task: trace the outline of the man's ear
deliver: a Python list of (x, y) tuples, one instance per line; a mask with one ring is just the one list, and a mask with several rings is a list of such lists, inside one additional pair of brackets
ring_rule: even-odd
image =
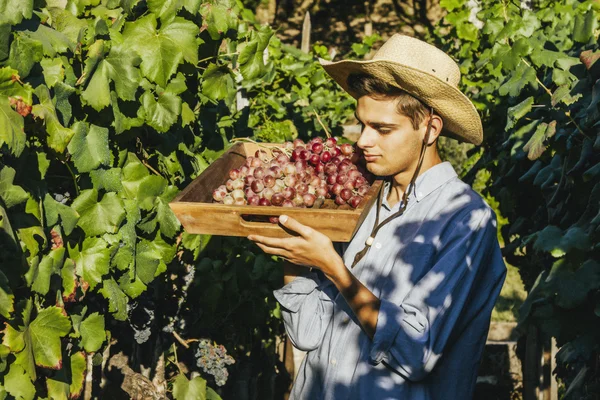
[[(434, 144), (435, 142), (441, 134), (443, 129), (443, 121), (441, 117), (435, 114), (434, 114), (430, 117), (431, 119), (431, 128), (429, 136), (427, 145), (429, 146)], [(425, 126), (425, 129), (427, 129), (427, 126)]]

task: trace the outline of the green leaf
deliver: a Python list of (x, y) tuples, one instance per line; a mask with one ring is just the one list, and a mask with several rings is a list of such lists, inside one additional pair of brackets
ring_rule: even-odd
[(55, 107), (52, 101), (49, 90), (45, 85), (40, 85), (35, 89), (35, 93), (38, 98), (40, 103), (33, 106), (32, 112), (35, 116), (44, 120), (47, 131), (49, 135), (47, 145), (59, 153), (63, 153), (74, 134), (73, 130), (64, 127), (59, 121), (57, 116)]
[(33, 90), (29, 84), (22, 84), (19, 80), (18, 71), (9, 67), (0, 68), (0, 96), (12, 97), (17, 99), (21, 99), (25, 104), (30, 105), (32, 104), (32, 96)]
[(0, 96), (0, 148), (4, 144), (6, 144), (8, 148), (16, 157), (20, 156), (25, 147), (26, 136), (24, 130), (24, 120), (22, 116), (14, 110), (12, 108), (7, 97)]
[(464, 5), (465, 1), (466, 0), (441, 0), (440, 2), (440, 6), (450, 12), (454, 11), (456, 9), (460, 8)]
[(120, 178), (121, 178), (121, 168), (111, 168), (107, 170), (102, 169), (98, 169), (90, 172), (90, 177), (92, 181), (93, 186), (98, 190), (103, 190), (113, 192), (120, 192), (123, 188)]
[(140, 70), (136, 67), (140, 64), (140, 59), (137, 54), (124, 47), (124, 45), (117, 45), (112, 47), (108, 56), (99, 62), (88, 85), (81, 95), (84, 101), (91, 106), (98, 112), (109, 105), (111, 101), (110, 90), (110, 83), (114, 82), (116, 93), (120, 99), (130, 101), (135, 100), (135, 95), (141, 80)]
[(47, 379), (47, 385), (49, 398), (53, 400), (67, 400), (73, 398), (78, 398), (83, 390), (83, 385), (86, 368), (86, 361), (84, 352), (80, 351), (81, 352), (74, 352), (70, 358), (70, 368), (63, 368), (52, 377)]
[(561, 102), (568, 106), (574, 104), (577, 100), (583, 96), (580, 92), (574, 96), (570, 95), (571, 88), (567, 85), (562, 85), (555, 90), (552, 95), (551, 103), (554, 108), (559, 102)]
[(88, 125), (83, 122), (78, 122), (71, 127), (75, 133), (68, 146), (68, 150), (72, 154), (74, 164), (79, 172), (89, 172), (96, 169), (101, 165), (108, 165), (110, 161), (110, 152), (108, 142), (108, 129), (91, 124), (88, 131)]
[(81, 344), (86, 352), (95, 352), (99, 350), (102, 344), (106, 340), (105, 323), (104, 317), (97, 312), (90, 315), (80, 323), (79, 329), (81, 336)]
[(106, 275), (109, 271), (110, 256), (111, 252), (106, 242), (101, 238), (91, 238), (87, 237), (83, 242), (80, 247), (76, 245), (73, 249), (69, 247), (69, 257), (75, 262), (76, 268), (76, 274), (84, 279), (90, 285), (90, 289), (94, 289), (96, 285), (102, 281), (102, 276)]
[(69, 258), (67, 258), (61, 270), (61, 276), (63, 293), (63, 301), (67, 302), (75, 300), (76, 291), (78, 284), (76, 275), (75, 270), (76, 270), (75, 263)]
[(12, 25), (16, 25), (20, 23), (24, 19), (22, 18), (29, 19), (32, 17), (33, 7), (33, 1), (23, 0), (0, 0), (0, 23), (8, 23)]
[(563, 234), (563, 230), (556, 226), (550, 225), (537, 233), (537, 238), (534, 244), (535, 249), (551, 253), (555, 257), (561, 257), (565, 254), (574, 249), (584, 250), (584, 251), (589, 249), (591, 245), (589, 237), (580, 227), (572, 227)]
[(505, 129), (507, 131), (515, 126), (516, 122), (522, 118), (531, 111), (532, 106), (534, 102), (533, 96), (531, 96), (526, 99), (520, 103), (512, 107), (508, 108), (507, 117), (507, 121)]
[(200, 9), (202, 2), (202, 0), (183, 0), (183, 7), (189, 11), (193, 15), (197, 14)]
[(123, 207), (123, 203), (116, 193), (109, 192), (105, 194), (100, 202), (98, 202), (98, 193), (95, 188), (82, 191), (72, 204), (72, 208), (76, 210), (80, 216), (78, 224), (85, 232), (87, 236), (98, 236), (107, 233), (116, 233), (125, 216), (125, 211)]
[(50, 88), (54, 87), (58, 82), (62, 82), (64, 79), (64, 75), (65, 73), (62, 61), (60, 58), (50, 59), (45, 57), (41, 62), (44, 78), (46, 85)]
[(194, 112), (186, 102), (183, 102), (182, 105), (181, 115), (182, 117), (182, 127), (184, 127), (188, 125), (192, 125), (192, 123), (196, 120), (196, 116)]
[(148, 9), (158, 17), (162, 20), (169, 20), (175, 16), (178, 10), (182, 7), (181, 0), (147, 0)]
[(181, 226), (179, 221), (171, 209), (169, 205), (169, 200), (164, 199), (161, 195), (161, 197), (156, 197), (155, 203), (157, 212), (157, 218), (160, 229), (162, 234), (169, 238), (173, 238), (179, 230)]
[(223, 1), (216, 1), (212, 3), (206, 2), (201, 5), (200, 10), (203, 20), (202, 30), (206, 29), (213, 40), (219, 40), (222, 34), (226, 33), (230, 29), (235, 29), (237, 24), (237, 18), (234, 9)]
[(5, 318), (9, 319), (11, 314), (14, 310), (14, 295), (10, 286), (9, 281), (5, 274), (0, 270), (0, 315), (4, 316)]
[(110, 280), (103, 280), (103, 287), (98, 291), (109, 301), (109, 312), (113, 313), (116, 320), (123, 321), (127, 320), (127, 307), (128, 299), (127, 295), (123, 292), (113, 278), (108, 279)]
[(32, 290), (43, 295), (47, 294), (50, 288), (50, 280), (52, 275), (59, 272), (63, 264), (65, 252), (65, 247), (61, 247), (52, 250), (49, 254), (44, 256), (42, 260), (34, 271), (30, 281), (32, 282), (31, 287)]
[(36, 390), (28, 375), (22, 366), (13, 363), (10, 367), (9, 371), (4, 378), (4, 389), (18, 400), (32, 400), (35, 398)]
[(240, 53), (238, 60), (242, 76), (247, 80), (255, 79), (265, 74), (265, 69), (264, 56), (263, 54), (265, 49), (268, 45), (273, 32), (267, 25), (258, 31), (252, 31), (250, 37), (250, 41), (245, 43)]
[(57, 56), (57, 53), (63, 54), (69, 52), (67, 51), (75, 52), (76, 48), (76, 42), (70, 39), (62, 33), (49, 27), (40, 24), (35, 32), (28, 31), (24, 32), (33, 40), (36, 40), (42, 44), (43, 54), (49, 57), (53, 58)]
[(203, 74), (202, 78), (202, 93), (213, 101), (223, 100), (235, 96), (236, 90), (234, 81), (230, 69), (225, 65), (221, 66), (211, 63)]
[(181, 99), (180, 97), (168, 92), (164, 92), (160, 94), (157, 101), (150, 92), (145, 92), (141, 99), (143, 107), (146, 113), (147, 123), (159, 132), (167, 132), (172, 125), (176, 122), (178, 117), (181, 113)]
[(47, 226), (52, 226), (56, 224), (60, 221), (65, 234), (69, 236), (77, 224), (79, 217), (79, 215), (76, 210), (55, 200), (48, 194), (46, 194), (43, 201), (44, 213)]
[(578, 42), (587, 43), (592, 37), (596, 28), (598, 22), (597, 19), (598, 18), (596, 12), (593, 10), (588, 10), (585, 15), (577, 14), (575, 16), (575, 21), (573, 31), (573, 39)]
[(143, 75), (164, 88), (172, 75), (176, 72), (177, 68), (184, 60), (195, 65), (198, 61), (197, 57), (198, 45), (196, 38), (199, 30), (195, 24), (180, 17), (176, 17), (166, 23), (161, 24), (161, 28), (157, 30), (157, 20), (152, 13), (133, 22), (126, 24), (123, 34), (124, 43), (140, 55), (142, 61), (140, 65)]
[(579, 268), (574, 268), (564, 259), (560, 259), (554, 263), (546, 282), (554, 286), (556, 293), (555, 303), (559, 306), (569, 310), (583, 304), (586, 300), (590, 291), (600, 288), (600, 264), (593, 260), (588, 260), (582, 264)]
[(148, 241), (143, 238), (138, 244), (136, 250), (136, 273), (144, 284), (147, 284), (153, 281), (156, 276), (166, 269), (166, 264), (172, 260), (175, 254), (174, 248), (163, 241), (158, 233), (156, 239), (152, 241)]
[(535, 160), (539, 158), (546, 148), (546, 141), (555, 134), (556, 130), (556, 121), (552, 121), (550, 124), (544, 123), (539, 124), (534, 134), (525, 145), (523, 148), (523, 151), (528, 152), (528, 158), (531, 160)]
[(179, 374), (175, 380), (173, 386), (173, 398), (176, 400), (185, 400), (189, 399), (202, 400), (206, 400), (206, 388), (207, 390), (206, 380), (200, 377), (196, 377), (189, 381), (184, 374)]
[(512, 97), (517, 97), (524, 88), (528, 85), (537, 90), (538, 85), (536, 81), (536, 74), (535, 70), (524, 63), (520, 63), (516, 71), (511, 74), (509, 79), (502, 84), (498, 90), (499, 94), (502, 96), (510, 95)]
[(24, 33), (19, 32), (15, 35), (10, 47), (9, 56), (7, 62), (7, 66), (11, 67), (17, 70), (21, 78), (26, 78), (35, 64), (41, 61), (43, 54), (43, 47), (41, 42), (33, 39)]
[(14, 185), (13, 183), (16, 173), (14, 169), (8, 166), (6, 166), (0, 170), (0, 199), (3, 201), (6, 208), (10, 208), (26, 201), (29, 197), (26, 191), (18, 185)]

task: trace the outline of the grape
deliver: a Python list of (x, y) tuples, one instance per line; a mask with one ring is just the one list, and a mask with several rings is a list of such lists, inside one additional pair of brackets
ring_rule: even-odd
[[(284, 143), (281, 147), (268, 151), (259, 148), (252, 156), (248, 156), (244, 164), (227, 172), (228, 180), (212, 192), (213, 200), (221, 204), (234, 205), (299, 207), (313, 207), (317, 198), (322, 199), (335, 199), (335, 203), (339, 205), (347, 204), (356, 209), (370, 189), (370, 182), (373, 177), (362, 165), (357, 164), (360, 149), (356, 149), (350, 144), (338, 145), (335, 138), (324, 139), (316, 137), (305, 143), (300, 139)], [(270, 222), (277, 223), (278, 217), (269, 217)], [(62, 201), (64, 196), (56, 194), (57, 201)]]
[(352, 192), (350, 189), (345, 189), (347, 188), (343, 189), (342, 190), (339, 195), (342, 199), (346, 201), (349, 200), (353, 193)]
[(235, 360), (228, 354), (224, 346), (220, 345), (217, 346), (212, 344), (209, 340), (203, 339), (198, 342), (198, 348), (195, 354), (197, 366), (202, 369), (205, 373), (213, 376), (217, 385), (221, 386), (225, 385), (229, 374), (226, 368), (227, 365), (235, 364)]
[(355, 208), (357, 208), (360, 203), (362, 199), (362, 197), (355, 195), (348, 200), (348, 204), (352, 207)]

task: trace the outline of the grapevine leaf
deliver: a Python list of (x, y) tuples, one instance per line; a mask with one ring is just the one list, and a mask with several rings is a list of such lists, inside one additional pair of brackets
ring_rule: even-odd
[(549, 252), (555, 257), (561, 257), (568, 252), (574, 249), (586, 250), (590, 248), (590, 240), (587, 234), (579, 227), (572, 227), (565, 232), (557, 226), (549, 225), (537, 234), (537, 238), (534, 244), (534, 248), (538, 250)]
[(33, 6), (33, 1), (13, 0), (0, 0), (0, 23), (8, 23), (12, 25), (16, 25), (20, 23), (23, 18), (28, 19), (32, 18)]
[(245, 44), (239, 55), (238, 62), (240, 66), (240, 70), (243, 77), (247, 80), (255, 79), (265, 74), (265, 66), (263, 53), (268, 44), (273, 32), (269, 27), (266, 26), (258, 31), (252, 31), (249, 42)]
[(574, 269), (565, 259), (560, 259), (554, 263), (546, 282), (556, 287), (556, 294), (555, 303), (559, 306), (568, 309), (574, 308), (584, 303), (588, 296), (589, 292), (600, 287), (600, 264), (593, 260), (588, 260), (582, 264), (579, 268)]
[(119, 280), (119, 286), (130, 298), (134, 299), (141, 295), (145, 290), (146, 292), (147, 287), (135, 273), (134, 268), (131, 268), (127, 273), (123, 274)]
[(47, 145), (59, 153), (63, 153), (74, 134), (72, 130), (63, 126), (59, 121), (57, 116), (55, 107), (50, 96), (49, 90), (45, 85), (41, 85), (36, 88), (35, 93), (38, 98), (40, 103), (33, 106), (32, 111), (35, 116), (44, 120), (47, 131), (49, 135)]
[(64, 368), (59, 371), (51, 378), (47, 378), (47, 385), (49, 397), (52, 399), (62, 399), (66, 400), (70, 398), (78, 398), (82, 391), (86, 367), (85, 353), (81, 351), (72, 354), (70, 358), (70, 368)]
[(63, 293), (63, 301), (68, 302), (73, 301), (76, 293), (77, 285), (76, 268), (73, 259), (67, 258), (61, 270), (61, 274)]
[(77, 224), (79, 217), (79, 215), (76, 210), (55, 200), (48, 194), (46, 194), (43, 201), (44, 211), (47, 225), (52, 226), (58, 223), (60, 216), (60, 221), (66, 235), (70, 235)]
[(514, 106), (509, 108), (507, 114), (507, 123), (505, 129), (507, 131), (515, 126), (516, 122), (530, 112), (535, 99), (531, 96), (526, 99), (520, 103)]
[(184, 127), (188, 125), (190, 125), (196, 120), (196, 116), (194, 112), (186, 102), (183, 102), (182, 105), (181, 115), (182, 117), (182, 127)]
[(33, 271), (32, 277), (28, 279), (31, 283), (31, 289), (34, 291), (43, 295), (47, 294), (50, 288), (50, 283), (51, 275), (59, 271), (63, 264), (65, 249), (63, 246), (52, 250), (49, 254), (44, 256), (38, 266)]
[(104, 317), (97, 312), (90, 315), (80, 323), (79, 329), (81, 336), (81, 344), (84, 348), (86, 352), (92, 353), (98, 351), (105, 340), (106, 340), (105, 323)]
[(0, 21), (0, 60), (6, 59), (9, 55), (9, 46), (10, 40), (12, 36), (11, 31), (11, 25), (7, 23)]
[(10, 367), (9, 371), (4, 378), (4, 389), (18, 400), (34, 400), (36, 391), (34, 386), (25, 370), (20, 365), (13, 363)]
[(29, 325), (23, 333), (26, 345), (24, 351), (28, 351), (27, 347), (31, 346), (29, 350), (33, 353), (36, 365), (43, 367), (55, 369), (60, 369), (62, 364), (61, 343), (60, 338), (65, 336), (71, 331), (71, 325), (69, 319), (63, 314), (63, 310), (54, 306), (40, 310), (37, 316)]
[(54, 89), (56, 104), (56, 110), (58, 110), (62, 116), (62, 120), (65, 125), (68, 125), (70, 122), (72, 114), (72, 107), (68, 100), (71, 95), (76, 92), (75, 88), (69, 85), (62, 82), (58, 82)]
[(53, 58), (57, 56), (57, 52), (63, 54), (69, 51), (75, 51), (76, 46), (75, 42), (68, 38), (67, 36), (60, 32), (44, 25), (39, 25), (35, 32), (27, 31), (25, 32), (30, 38), (39, 42), (42, 44), (43, 54), (49, 57)]
[(82, 29), (88, 28), (88, 21), (85, 19), (79, 19), (69, 11), (57, 7), (53, 7), (48, 10), (52, 17), (52, 28), (66, 36), (72, 43), (78, 43), (78, 38)]
[[(155, 203), (157, 212), (157, 218), (162, 234), (169, 238), (173, 238), (179, 230), (181, 226), (179, 221), (171, 209), (169, 205), (170, 199), (165, 199), (163, 195), (160, 197), (156, 197)], [(176, 195), (177, 189), (171, 186), (170, 189), (174, 189)]]
[(33, 90), (29, 84), (21, 84), (18, 79), (18, 71), (9, 67), (0, 68), (0, 95), (8, 97), (19, 98), (27, 105), (32, 105), (32, 96)]
[(0, 270), (0, 314), (6, 318), (10, 318), (10, 314), (14, 311), (14, 295), (10, 286), (9, 281), (5, 274)]
[(102, 169), (98, 169), (90, 172), (90, 177), (92, 181), (94, 187), (99, 190), (103, 190), (113, 192), (120, 192), (123, 188), (120, 178), (121, 174), (121, 168), (112, 168), (107, 170)]
[(98, 291), (109, 301), (109, 311), (114, 314), (114, 319), (121, 321), (125, 321), (127, 318), (127, 307), (128, 299), (127, 295), (123, 292), (113, 278), (103, 281), (103, 287)]
[(193, 15), (197, 14), (200, 9), (202, 2), (202, 0), (183, 0), (183, 7), (189, 11)]
[(206, 400), (206, 393), (207, 389), (206, 380), (200, 377), (196, 377), (189, 381), (184, 374), (179, 374), (175, 380), (173, 387), (173, 398), (176, 400), (195, 399), (200, 400)]
[(536, 73), (533, 68), (521, 63), (517, 68), (517, 70), (510, 75), (510, 78), (506, 82), (502, 84), (498, 90), (500, 95), (504, 96), (509, 95), (512, 97), (517, 97), (522, 90), (528, 85), (537, 90), (538, 85), (536, 81)]
[(575, 17), (575, 22), (573, 30), (573, 39), (578, 42), (587, 43), (593, 35), (596, 28), (598, 22), (596, 13), (592, 10), (588, 10), (585, 15), (577, 14)]
[(121, 45), (117, 45), (112, 47), (108, 56), (104, 59), (100, 61), (88, 85), (81, 95), (85, 102), (90, 105), (98, 112), (110, 104), (111, 100), (110, 89), (110, 82), (114, 82), (116, 92), (119, 98), (123, 100), (135, 100), (135, 94), (139, 86), (141, 79), (140, 71), (137, 67), (140, 62), (140, 58), (134, 53), (126, 49)]
[(463, 0), (441, 0), (440, 2), (440, 6), (444, 8), (448, 11), (453, 11), (456, 9), (460, 8), (464, 5), (465, 1)]
[(102, 281), (102, 276), (109, 272), (109, 265), (111, 252), (106, 241), (101, 238), (94, 238), (88, 237), (83, 242), (80, 249), (79, 246), (73, 248), (69, 248), (69, 257), (75, 262), (77, 275), (81, 277), (89, 284), (91, 289), (94, 289), (96, 285)]
[(147, 0), (148, 9), (158, 17), (162, 20), (169, 20), (175, 16), (177, 12), (181, 7), (181, 0)]
[(14, 185), (13, 183), (16, 172), (13, 168), (6, 166), (0, 170), (0, 197), (7, 209), (26, 201), (29, 197), (26, 191), (18, 185)]
[(78, 224), (85, 232), (89, 236), (98, 236), (107, 233), (116, 233), (125, 216), (125, 212), (122, 200), (118, 197), (116, 193), (110, 192), (105, 194), (100, 202), (98, 202), (98, 193), (95, 188), (82, 191), (72, 204), (72, 208), (76, 210), (80, 216)]
[(229, 29), (236, 29), (236, 17), (234, 9), (223, 1), (218, 1), (213, 3), (206, 2), (200, 6), (200, 13), (203, 18), (203, 22), (202, 29), (206, 29), (213, 40), (219, 40), (222, 34), (226, 34)]
[(144, 284), (147, 284), (154, 280), (154, 278), (166, 269), (166, 263), (170, 262), (174, 256), (174, 248), (163, 241), (158, 233), (156, 239), (152, 241), (145, 240), (143, 239), (138, 243), (136, 251), (136, 273)]
[(24, 121), (22, 116), (11, 108), (8, 97), (0, 96), (0, 147), (5, 143), (7, 146), (16, 157), (20, 156), (25, 147), (26, 136), (24, 130)]
[(77, 352), (71, 355), (71, 382), (69, 387), (70, 397), (73, 398), (78, 398), (81, 393), (82, 393), (84, 380), (86, 369), (86, 361), (84, 352)]
[(535, 132), (523, 148), (523, 151), (528, 152), (528, 158), (531, 160), (535, 160), (539, 158), (546, 148), (546, 144), (547, 139), (553, 136), (556, 131), (556, 121), (553, 121), (549, 124), (545, 123), (541, 123), (537, 128)]
[(46, 85), (50, 88), (54, 87), (58, 82), (62, 82), (64, 79), (64, 69), (62, 61), (60, 58), (50, 59), (45, 57), (41, 62), (44, 78)]
[(233, 77), (229, 68), (225, 65), (221, 66), (211, 63), (207, 68), (202, 77), (202, 90), (203, 94), (212, 100), (215, 101), (233, 97), (236, 91)]
[(571, 90), (568, 85), (562, 85), (555, 90), (552, 95), (551, 103), (554, 108), (559, 102), (561, 102), (568, 106), (576, 102), (582, 96), (581, 92), (574, 96), (571, 96), (570, 93)]
[(159, 96), (157, 101), (150, 92), (145, 92), (141, 99), (143, 108), (145, 109), (148, 124), (159, 132), (166, 133), (169, 129), (176, 121), (181, 112), (181, 99), (180, 97), (168, 92), (164, 92)]
[(175, 78), (171, 79), (165, 90), (167, 92), (171, 93), (175, 95), (179, 95), (184, 92), (188, 89), (186, 84), (185, 77), (180, 71), (176, 76)]
[(32, 38), (24, 33), (18, 32), (15, 36), (10, 48), (9, 57), (7, 61), (7, 65), (17, 70), (21, 78), (26, 78), (35, 64), (41, 61), (43, 54), (43, 47), (41, 42)]
[(68, 146), (68, 150), (72, 154), (74, 164), (79, 172), (89, 172), (97, 168), (101, 165), (108, 165), (110, 161), (110, 152), (108, 144), (108, 129), (97, 126), (92, 124), (88, 130), (88, 125), (83, 122), (77, 122), (72, 128), (75, 133)]
[(157, 20), (152, 13), (133, 22), (126, 24), (123, 34), (124, 41), (129, 47), (140, 55), (142, 61), (140, 65), (143, 75), (162, 87), (166, 87), (169, 79), (176, 71), (178, 65), (184, 61), (194, 64), (198, 63), (197, 56), (198, 44), (196, 40), (198, 29), (195, 24), (180, 17), (176, 17), (166, 23), (161, 24), (161, 28), (157, 31)]

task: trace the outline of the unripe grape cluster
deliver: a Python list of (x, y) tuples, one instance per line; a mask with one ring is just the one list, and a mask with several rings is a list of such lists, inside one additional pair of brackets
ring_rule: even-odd
[(280, 147), (267, 150), (258, 149), (254, 156), (247, 157), (244, 165), (229, 171), (229, 178), (226, 183), (213, 191), (214, 202), (230, 205), (245, 205), (295, 207), (312, 207), (318, 199), (333, 199), (338, 206), (346, 204), (356, 209), (370, 188), (370, 174), (358, 165), (359, 156), (351, 144), (338, 144), (335, 138), (331, 137), (324, 140), (317, 137), (306, 143), (300, 139), (285, 143)]

